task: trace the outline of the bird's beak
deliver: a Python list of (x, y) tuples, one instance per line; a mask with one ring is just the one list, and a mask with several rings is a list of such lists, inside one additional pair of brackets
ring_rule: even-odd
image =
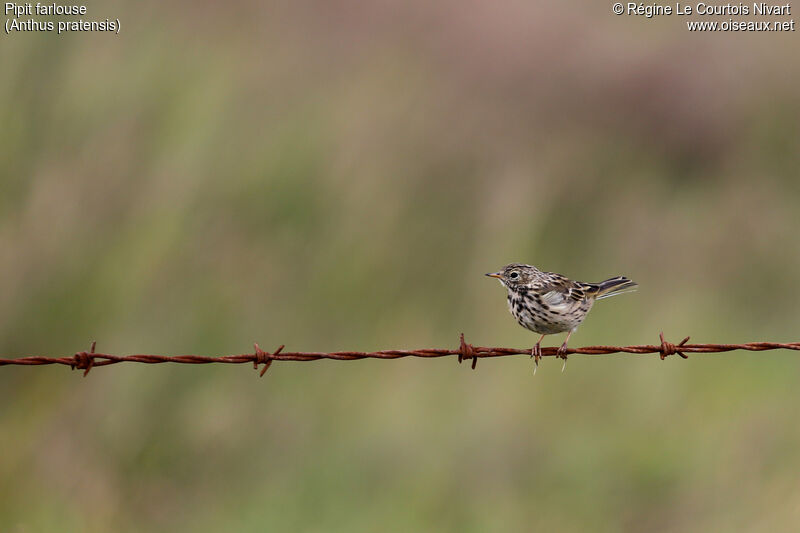
[(495, 278), (502, 279), (502, 273), (500, 272), (497, 272), (493, 273), (489, 273), (485, 274), (486, 276)]

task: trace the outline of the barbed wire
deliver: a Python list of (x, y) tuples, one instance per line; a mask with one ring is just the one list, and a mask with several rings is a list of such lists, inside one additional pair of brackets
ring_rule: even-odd
[[(95, 352), (96, 342), (92, 342), (90, 350), (78, 352), (71, 356), (59, 357), (32, 356), (16, 358), (0, 358), (0, 366), (15, 365), (33, 366), (58, 364), (84, 370), (83, 376), (87, 375), (92, 368), (126, 362), (134, 362), (150, 364), (168, 363), (197, 364), (225, 363), (230, 364), (252, 363), (255, 369), (263, 365), (259, 375), (263, 376), (274, 361), (313, 361), (323, 359), (343, 360), (378, 359), (394, 359), (406, 357), (434, 358), (457, 355), (459, 364), (465, 360), (471, 360), (471, 367), (475, 370), (478, 359), (516, 355), (530, 355), (531, 349), (475, 346), (466, 342), (462, 332), (458, 349), (385, 350), (372, 352), (347, 351), (331, 352), (283, 352), (284, 344), (272, 353), (263, 351), (258, 344), (254, 344), (255, 353), (222, 356), (181, 355), (177, 356), (139, 354), (123, 356)], [(684, 359), (688, 359), (687, 353), (722, 353), (736, 350), (761, 351), (783, 349), (800, 351), (800, 342), (790, 343), (756, 342), (740, 344), (688, 344), (689, 336), (676, 345), (666, 341), (662, 331), (659, 345), (610, 346), (601, 345), (566, 349), (566, 354), (595, 355), (605, 355), (618, 353), (637, 354), (659, 354), (661, 360), (676, 354)], [(557, 355), (558, 347), (545, 347), (540, 350), (543, 357)]]

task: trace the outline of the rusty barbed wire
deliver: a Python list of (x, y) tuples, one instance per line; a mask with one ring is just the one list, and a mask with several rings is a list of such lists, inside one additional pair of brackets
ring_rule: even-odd
[[(230, 364), (252, 363), (257, 371), (259, 365), (263, 365), (259, 375), (263, 376), (274, 361), (313, 361), (322, 359), (345, 360), (357, 360), (369, 358), (382, 359), (393, 359), (409, 357), (435, 358), (456, 355), (459, 363), (465, 360), (472, 360), (471, 367), (475, 370), (478, 359), (516, 355), (530, 355), (530, 349), (475, 346), (466, 342), (462, 332), (458, 349), (385, 350), (372, 352), (346, 351), (332, 352), (283, 352), (284, 344), (271, 353), (263, 351), (258, 344), (254, 344), (255, 353), (249, 354), (214, 356), (186, 355), (173, 356), (140, 354), (123, 356), (95, 352), (97, 342), (92, 342), (89, 352), (82, 351), (67, 357), (32, 356), (16, 358), (0, 358), (0, 366), (15, 365), (32, 366), (57, 364), (69, 366), (73, 369), (82, 369), (84, 378), (92, 368), (126, 362), (134, 362), (150, 364), (168, 363), (197, 364), (225, 363)], [(606, 355), (618, 353), (637, 354), (659, 354), (661, 360), (676, 354), (684, 359), (688, 359), (687, 353), (722, 353), (736, 350), (761, 351), (783, 349), (800, 351), (800, 342), (790, 343), (754, 342), (739, 344), (688, 344), (689, 336), (676, 345), (666, 341), (662, 331), (659, 345), (610, 346), (601, 345), (567, 349), (567, 355)], [(558, 347), (544, 347), (541, 356), (556, 356)]]

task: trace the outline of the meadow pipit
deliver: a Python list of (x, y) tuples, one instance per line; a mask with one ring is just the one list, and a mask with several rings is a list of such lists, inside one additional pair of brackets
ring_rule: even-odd
[(615, 277), (598, 283), (577, 282), (557, 273), (543, 272), (532, 265), (511, 263), (498, 272), (485, 274), (498, 279), (503, 286), (507, 288), (509, 309), (520, 325), (542, 335), (530, 352), (536, 363), (535, 372), (541, 355), (541, 342), (545, 335), (568, 332), (567, 336), (557, 353), (564, 361), (563, 371), (566, 365), (567, 353), (567, 343), (571, 335), (583, 321), (596, 300), (636, 290), (637, 284), (624, 276)]

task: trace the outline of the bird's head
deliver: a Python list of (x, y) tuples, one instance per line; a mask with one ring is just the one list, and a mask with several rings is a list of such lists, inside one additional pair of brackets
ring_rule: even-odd
[(537, 268), (530, 265), (517, 263), (513, 263), (504, 267), (500, 271), (492, 273), (487, 273), (486, 276), (497, 278), (502, 285), (511, 288), (529, 285), (534, 281), (539, 272)]

